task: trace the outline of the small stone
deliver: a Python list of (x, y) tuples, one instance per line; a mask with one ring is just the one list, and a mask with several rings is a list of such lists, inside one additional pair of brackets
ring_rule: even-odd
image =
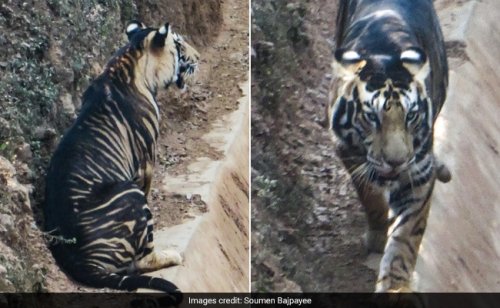
[(298, 9), (299, 8), (299, 4), (295, 3), (288, 3), (286, 7), (288, 10), (293, 11)]
[(35, 130), (34, 134), (35, 138), (41, 140), (45, 140), (49, 141), (54, 139), (57, 135), (56, 131), (52, 128), (42, 127), (37, 127)]
[(0, 139), (4, 139), (8, 138), (11, 132), (11, 127), (9, 122), (5, 119), (0, 117)]
[[(36, 176), (34, 172), (29, 167), (26, 163), (22, 163), (22, 164), (16, 166), (18, 175), (22, 178), (25, 179), (31, 180), (35, 179)], [(31, 159), (31, 158), (32, 157), (28, 158)]]
[(196, 205), (204, 205), (205, 203), (202, 199), (201, 195), (199, 194), (193, 194), (191, 198), (190, 199), (191, 202)]
[(0, 265), (0, 276), (4, 276), (7, 272), (7, 269), (2, 265)]
[(60, 100), (62, 107), (63, 112), (71, 117), (75, 115), (75, 107), (73, 103), (72, 95), (68, 93), (64, 93), (66, 94), (61, 95)]
[(7, 230), (11, 229), (13, 225), (13, 220), (11, 216), (6, 214), (0, 214), (0, 225), (6, 229)]
[(12, 163), (4, 157), (2, 156), (0, 156), (0, 178), (3, 178), (6, 182), (7, 180), (8, 179), (14, 177), (16, 174), (16, 170)]
[(189, 212), (185, 214), (183, 218), (186, 219), (192, 219), (197, 217), (192, 213), (189, 213)]
[(23, 143), (17, 148), (15, 152), (19, 160), (26, 162), (31, 161), (32, 157), (33, 157), (30, 145), (27, 143)]

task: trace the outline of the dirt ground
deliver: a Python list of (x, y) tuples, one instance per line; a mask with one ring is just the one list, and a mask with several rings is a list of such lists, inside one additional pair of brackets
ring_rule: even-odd
[[(183, 95), (172, 89), (158, 97), (162, 117), (160, 137), (157, 148), (157, 160), (150, 202), (155, 220), (155, 228), (175, 225), (191, 218), (193, 213), (208, 211), (205, 204), (194, 191), (190, 196), (169, 194), (162, 190), (162, 173), (179, 174), (184, 172), (187, 165), (199, 157), (220, 158), (222, 154), (201, 138), (209, 129), (215, 120), (237, 109), (241, 91), (237, 85), (248, 79), (248, 1), (177, 1), (166, 3), (150, 0), (137, 2), (129, 1), (131, 6), (119, 5), (114, 11), (111, 3), (110, 11), (99, 4), (89, 4), (80, 8), (84, 13), (95, 14), (96, 19), (106, 15), (113, 19), (118, 11), (117, 24), (112, 26), (113, 30), (106, 39), (115, 40), (114, 46), (122, 40), (122, 27), (131, 17), (138, 18), (153, 26), (169, 21), (175, 31), (184, 35), (201, 53), (200, 71), (195, 81)], [(0, 181), (11, 184), (0, 206), (0, 215), (12, 203), (12, 207), (17, 209), (0, 218), (17, 223), (21, 228), (14, 231), (0, 229), (1, 234), (11, 236), (0, 241), (0, 249), (4, 252), (0, 259), (0, 290), (67, 292), (83, 291), (96, 292), (106, 292), (111, 290), (87, 288), (72, 282), (56, 265), (46, 246), (36, 221), (40, 221), (37, 210), (43, 200), (43, 170), (57, 141), (46, 144), (42, 142), (45, 152), (32, 154), (41, 160), (36, 163), (29, 159), (23, 164), (15, 162), (18, 156), (9, 156), (8, 148), (0, 141), (1, 155), (5, 155), (10, 160), (0, 160)], [(19, 37), (25, 38), (25, 29), (12, 28), (11, 20), (45, 10), (55, 23), (77, 23), (78, 10), (68, 14), (65, 8), (48, 1), (28, 10), (24, 7), (9, 3), (1, 6), (0, 15), (1, 24)], [(58, 35), (53, 40), (50, 51), (43, 54), (40, 60), (55, 67), (55, 71), (63, 71), (71, 45)], [(84, 66), (89, 72), (89, 81), (97, 74), (113, 50), (107, 46), (100, 50), (92, 49), (98, 56), (87, 56), (87, 49), (82, 53), (86, 56)], [(79, 106), (78, 99), (85, 88), (76, 82), (74, 84), (64, 85), (58, 94), (76, 98), (64, 106), (56, 106), (54, 112), (65, 107), (75, 113), (68, 118), (74, 118)], [(52, 112), (46, 124), (52, 139), (63, 132), (70, 121), (56, 125), (51, 122)], [(20, 166), (33, 173), (32, 178), (24, 177)], [(25, 138), (29, 144), (31, 138), (29, 128)], [(2, 68), (11, 68), (2, 62)], [(15, 182), (16, 178), (21, 178), (21, 183)], [(26, 260), (21, 260), (20, 255), (25, 255)], [(78, 52), (81, 45), (73, 48)]]

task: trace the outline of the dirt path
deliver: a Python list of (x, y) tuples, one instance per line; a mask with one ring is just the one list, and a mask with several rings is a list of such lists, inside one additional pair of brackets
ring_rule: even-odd
[(500, 292), (500, 271), (496, 265), (500, 258), (499, 242), (500, 242), (499, 212), (500, 196), (498, 189), (500, 182), (499, 169), (500, 163), (500, 123), (499, 92), (500, 74), (494, 69), (500, 52), (500, 31), (498, 25), (500, 14), (500, 3), (494, 0), (476, 1), (459, 1), (439, 0), (436, 4), (447, 43), (450, 63), (450, 82), (447, 101), (436, 123), (435, 134), (436, 145), (435, 152), (447, 162), (453, 172), (453, 180), (447, 184), (436, 185), (429, 221), (416, 270), (418, 274), (417, 288), (422, 291), (435, 292)]

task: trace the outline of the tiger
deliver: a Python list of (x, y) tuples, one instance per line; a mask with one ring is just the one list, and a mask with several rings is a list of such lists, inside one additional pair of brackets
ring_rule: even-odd
[(445, 183), (451, 180), (451, 170), (433, 154), (433, 126), (446, 98), (448, 82), (448, 66), (443, 36), (432, 0), (341, 0), (337, 15), (334, 52), (332, 64), (333, 78), (329, 92), (327, 118), (337, 155), (350, 175), (367, 218), (367, 230), (364, 236), (364, 242), (368, 253), (382, 253), (375, 287), (375, 292), (412, 292), (411, 282), (421, 242), (427, 223), (431, 197), (436, 179)]
[(179, 252), (173, 250), (155, 251), (153, 241), (153, 217), (147, 202), (147, 196), (150, 191), (155, 157), (155, 148), (159, 133), (160, 112), (156, 99), (157, 91), (174, 84), (182, 91), (197, 72), (200, 55), (197, 50), (189, 44), (166, 23), (159, 28), (148, 27), (140, 21), (134, 19), (126, 27), (127, 44), (114, 54), (96, 79), (92, 81), (82, 96), (82, 108), (74, 123), (63, 136), (51, 159), (46, 176), (45, 203), (43, 207), (44, 230), (51, 238), (49, 245), (56, 262), (73, 280), (92, 287), (120, 289), (130, 291), (140, 288), (152, 289), (167, 292), (179, 303), (182, 299), (182, 294), (176, 285), (164, 279), (147, 276), (144, 272), (181, 264), (183, 259)]

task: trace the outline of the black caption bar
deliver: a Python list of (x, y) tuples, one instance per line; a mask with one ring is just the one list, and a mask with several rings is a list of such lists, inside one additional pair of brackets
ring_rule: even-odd
[[(223, 307), (227, 308), (252, 307), (280, 307), (284, 308), (291, 307), (376, 308), (408, 307), (423, 308), (468, 308), (472, 307), (489, 308), (500, 307), (500, 293), (408, 293), (392, 294), (352, 293), (184, 293), (184, 298), (179, 307)], [(169, 307), (170, 298), (162, 293), (0, 293), (0, 308), (55, 308), (59, 307), (72, 308), (107, 308), (120, 307), (143, 308)]]

